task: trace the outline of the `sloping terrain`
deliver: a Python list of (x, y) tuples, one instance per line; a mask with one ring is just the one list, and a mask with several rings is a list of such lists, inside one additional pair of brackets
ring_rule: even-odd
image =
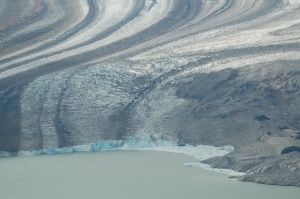
[(3, 0), (0, 4), (0, 151), (15, 152), (22, 150), (34, 150), (78, 145), (107, 140), (121, 139), (138, 134), (149, 134), (153, 140), (171, 140), (194, 145), (203, 144), (218, 146), (231, 145), (236, 148), (232, 153), (224, 157), (207, 160), (211, 165), (245, 172), (249, 175), (239, 178), (240, 180), (271, 184), (300, 186), (300, 19), (300, 2), (296, 0), (143, 0), (43, 0), (14, 1)]

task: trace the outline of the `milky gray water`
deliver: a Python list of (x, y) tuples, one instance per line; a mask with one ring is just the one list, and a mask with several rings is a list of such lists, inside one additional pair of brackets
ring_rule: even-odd
[(184, 163), (197, 161), (193, 158), (183, 155), (164, 152), (144, 151), (109, 151), (105, 152), (83, 153), (53, 155), (34, 156), (7, 158), (0, 159), (0, 199), (35, 199), (39, 198), (48, 199), (80, 199), (99, 198), (103, 199), (108, 198), (112, 199), (116, 198), (131, 199), (180, 199), (184, 198), (189, 199), (195, 198), (200, 199), (212, 199), (216, 198), (229, 199), (251, 199), (255, 198), (274, 199), (294, 199), (299, 197), (300, 193), (300, 188), (261, 185), (252, 183), (244, 183), (228, 179), (228, 176), (220, 174), (194, 167), (183, 166)]

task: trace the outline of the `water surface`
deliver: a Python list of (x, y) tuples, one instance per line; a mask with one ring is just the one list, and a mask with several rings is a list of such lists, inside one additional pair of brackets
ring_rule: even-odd
[(0, 160), (0, 199), (32, 199), (36, 198), (51, 199), (64, 199), (103, 198), (158, 199), (180, 199), (185, 198), (212, 199), (216, 198), (229, 199), (251, 199), (255, 198), (274, 199), (291, 199), (298, 198), (300, 194), (300, 188), (272, 186), (240, 182), (229, 179), (227, 175), (220, 174), (194, 167), (183, 166), (184, 163), (198, 161), (185, 155), (164, 152), (146, 151), (108, 151), (106, 152), (80, 153), (70, 154), (50, 155), (2, 158)]

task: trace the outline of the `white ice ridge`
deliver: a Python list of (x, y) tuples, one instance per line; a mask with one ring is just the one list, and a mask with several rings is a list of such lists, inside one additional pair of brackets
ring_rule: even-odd
[[(12, 153), (8, 152), (0, 151), (0, 157), (19, 156), (46, 155), (80, 152), (104, 151), (113, 150), (143, 150), (160, 151), (176, 153), (183, 154), (190, 156), (200, 161), (219, 156), (223, 156), (233, 151), (234, 147), (228, 145), (226, 146), (217, 147), (204, 145), (190, 146), (192, 145), (185, 145), (181, 146), (177, 145), (177, 142), (168, 140), (158, 139), (154, 141), (149, 135), (139, 135), (132, 137), (130, 137), (126, 140), (117, 140), (103, 141), (84, 145), (80, 145), (61, 148), (45, 149), (33, 151), (20, 151), (16, 153)], [(185, 163), (184, 166), (194, 166), (214, 171), (220, 173), (237, 176), (240, 175), (244, 175), (244, 173), (236, 172), (232, 170), (226, 169), (216, 169), (206, 164), (201, 163), (197, 162), (198, 163)]]

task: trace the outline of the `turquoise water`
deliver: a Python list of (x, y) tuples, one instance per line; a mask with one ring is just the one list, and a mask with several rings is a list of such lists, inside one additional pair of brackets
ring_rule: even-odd
[(183, 166), (184, 163), (198, 161), (185, 155), (164, 152), (146, 151), (108, 151), (104, 152), (82, 153), (67, 154), (0, 158), (0, 199), (33, 199), (37, 198), (50, 199), (79, 199), (100, 198), (151, 199), (170, 198), (174, 199), (185, 198), (212, 199), (216, 198), (229, 199), (251, 199), (255, 198), (274, 199), (291, 199), (298, 198), (300, 194), (300, 188), (288, 187), (271, 186), (240, 182), (229, 179), (226, 175), (220, 174), (194, 167)]

